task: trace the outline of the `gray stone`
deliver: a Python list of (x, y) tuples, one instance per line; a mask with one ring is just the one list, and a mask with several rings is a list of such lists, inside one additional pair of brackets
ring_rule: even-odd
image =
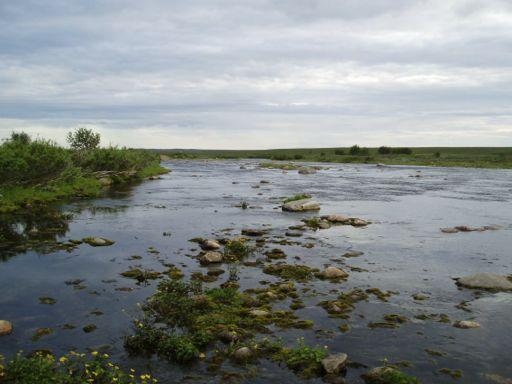
[(201, 248), (205, 250), (215, 250), (221, 248), (221, 246), (218, 241), (214, 240), (206, 240), (202, 243), (201, 244)]
[(250, 314), (257, 317), (263, 317), (269, 315), (269, 312), (264, 310), (255, 309), (250, 311)]
[(300, 167), (298, 171), (299, 174), (314, 174), (318, 171), (316, 169), (309, 167)]
[(352, 250), (349, 251), (347, 251), (344, 255), (343, 253), (343, 257), (356, 257), (360, 256), (364, 254), (364, 252)]
[(323, 367), (325, 371), (329, 374), (337, 374), (344, 370), (346, 366), (347, 358), (348, 360), (348, 355), (344, 353), (340, 353), (334, 354), (328, 356), (321, 361)]
[(330, 215), (322, 216), (322, 219), (324, 219), (332, 223), (341, 224), (347, 223), (350, 221), (350, 217), (344, 215), (332, 214), (334, 215)]
[(325, 278), (330, 279), (345, 278), (349, 276), (348, 273), (339, 268), (331, 266), (329, 266), (324, 270), (323, 274)]
[(114, 241), (105, 238), (99, 237), (87, 237), (89, 238), (84, 238), (83, 241), (84, 242), (92, 246), (109, 246), (115, 243)]
[(477, 289), (484, 289), (502, 291), (507, 291), (512, 290), (512, 283), (506, 276), (490, 273), (478, 273), (473, 275), (461, 278), (457, 280), (457, 285), (468, 288)]
[(201, 258), (201, 263), (206, 264), (216, 263), (220, 263), (223, 261), (223, 257), (222, 253), (214, 251), (207, 251)]
[(317, 202), (310, 199), (302, 199), (300, 200), (292, 201), (284, 204), (282, 207), (283, 212), (284, 211), (296, 212), (311, 211), (316, 211), (320, 210), (320, 204)]
[(474, 321), (466, 320), (461, 320), (463, 321), (459, 321), (455, 322), (453, 326), (457, 328), (466, 329), (480, 328), (480, 324), (478, 322)]

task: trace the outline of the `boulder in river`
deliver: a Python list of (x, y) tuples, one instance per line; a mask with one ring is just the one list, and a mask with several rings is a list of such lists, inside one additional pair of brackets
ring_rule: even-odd
[(466, 320), (462, 320), (454, 323), (454, 327), (464, 329), (468, 329), (479, 328), (480, 326), (480, 324), (479, 323), (475, 321)]
[(243, 236), (258, 237), (263, 236), (267, 231), (263, 229), (243, 229), (242, 228), (241, 233)]
[(111, 240), (101, 237), (88, 237), (81, 240), (84, 242), (92, 246), (109, 246), (115, 243), (115, 241)]
[(466, 288), (491, 290), (498, 291), (512, 291), (512, 283), (511, 279), (506, 276), (492, 273), (478, 273), (476, 274), (464, 277), (458, 279), (456, 283), (458, 285)]
[(314, 168), (308, 167), (300, 167), (298, 171), (299, 174), (314, 174), (318, 171)]
[(207, 250), (216, 250), (220, 248), (221, 246), (217, 240), (207, 239), (208, 240), (204, 240), (200, 245), (202, 249)]
[(330, 279), (334, 279), (345, 278), (349, 276), (348, 273), (339, 268), (331, 266), (329, 266), (324, 270), (323, 275), (325, 278)]
[(297, 200), (285, 203), (282, 207), (282, 211), (297, 212), (312, 211), (316, 211), (320, 210), (320, 204), (317, 202), (310, 199), (300, 199), (302, 200)]
[(219, 252), (215, 251), (209, 251), (202, 255), (202, 256), (200, 260), (202, 264), (222, 263), (223, 259), (223, 254)]
[(325, 371), (329, 374), (337, 374), (341, 372), (345, 369), (347, 360), (348, 359), (348, 355), (344, 353), (334, 354), (330, 355), (323, 359), (322, 359), (321, 363)]
[(241, 347), (236, 350), (233, 354), (233, 359), (238, 362), (245, 362), (249, 360), (252, 356), (253, 354), (250, 348), (246, 347)]
[(336, 214), (331, 214), (333, 215), (328, 215), (322, 216), (322, 220), (323, 219), (335, 224), (342, 224), (349, 223), (350, 219), (350, 217), (344, 215)]
[(12, 325), (12, 323), (6, 320), (0, 320), (0, 336), (2, 336), (7, 335), (11, 333), (13, 328)]
[(350, 250), (343, 254), (343, 257), (349, 257), (347, 258), (353, 257), (357, 257), (365, 254), (364, 253), (364, 252), (354, 250)]

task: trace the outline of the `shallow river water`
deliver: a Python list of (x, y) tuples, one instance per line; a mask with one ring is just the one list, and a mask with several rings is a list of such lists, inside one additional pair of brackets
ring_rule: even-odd
[[(288, 227), (313, 214), (282, 212), (279, 206), (282, 197), (304, 192), (310, 193), (322, 206), (320, 214), (344, 214), (372, 221), (367, 227), (337, 226), (317, 231), (307, 231), (303, 237), (289, 239), (300, 243), (313, 242), (315, 246), (309, 249), (299, 244), (280, 246), (288, 256), (286, 261), (323, 269), (327, 265), (335, 265), (350, 272), (347, 282), (333, 283), (316, 279), (297, 286), (314, 288), (303, 300), (306, 307), (295, 311), (300, 318), (314, 320), (312, 330), (275, 330), (290, 345), (301, 336), (311, 345), (328, 346), (330, 351), (347, 353), (351, 361), (362, 364), (360, 368), (348, 368), (346, 383), (362, 383), (361, 375), (370, 367), (382, 365), (382, 361), (411, 363), (403, 370), (428, 383), (452, 383), (454, 379), (438, 370), (445, 368), (463, 371), (458, 383), (492, 383), (499, 379), (512, 378), (512, 293), (478, 292), (457, 287), (453, 279), (481, 271), (512, 275), (512, 171), (472, 169), (361, 165), (331, 165), (313, 175), (301, 175), (296, 172), (260, 168), (252, 161), (176, 161), (163, 164), (173, 171), (159, 179), (121, 190), (105, 198), (72, 204), (59, 208), (73, 213), (73, 217), (56, 235), (61, 240), (100, 236), (114, 240), (115, 244), (108, 247), (93, 247), (83, 244), (71, 251), (9, 253), (0, 259), (0, 318), (13, 322), (15, 332), (0, 339), (0, 353), (10, 356), (20, 350), (49, 349), (58, 354), (74, 349), (104, 348), (123, 365), (151, 371), (165, 383), (190, 383), (219, 382), (221, 376), (208, 373), (202, 362), (182, 367), (158, 360), (128, 357), (123, 348), (123, 338), (132, 333), (132, 320), (140, 314), (137, 304), (153, 293), (158, 281), (145, 286), (119, 275), (130, 267), (138, 266), (159, 271), (166, 270), (161, 262), (174, 263), (186, 274), (206, 269), (197, 262), (197, 244), (187, 241), (194, 237), (236, 236), (244, 228), (270, 228), (269, 236), (283, 236)], [(375, 288), (397, 292), (386, 303), (373, 296), (357, 304), (348, 321), (331, 317), (317, 303), (323, 300), (334, 299), (341, 290)], [(254, 383), (305, 381), (277, 364), (262, 360), (247, 382)], [(260, 280), (279, 281), (276, 277), (263, 274), (261, 268), (238, 265), (240, 289), (259, 287)], [(402, 314), (410, 320), (396, 329), (369, 328), (368, 323), (381, 321), (384, 314)], [(492, 231), (446, 234), (439, 229), (458, 225), (481, 226), (499, 224), (501, 229)], [(472, 319), (482, 324), (478, 329), (459, 329), (452, 326), (454, 321)], [(447, 314), (451, 322), (416, 319), (417, 314)], [(32, 336), (39, 327), (52, 327), (53, 333), (32, 342)], [(364, 255), (346, 260), (340, 256), (349, 250), (363, 251)], [(40, 304), (39, 297), (51, 297), (57, 301), (52, 305)], [(81, 328), (88, 324), (97, 325), (95, 332), (85, 333)], [(250, 257), (254, 259), (276, 244), (270, 244)], [(429, 299), (420, 301), (412, 299), (414, 294), (425, 294)], [(248, 210), (236, 207), (242, 200), (249, 204)], [(227, 273), (210, 286), (218, 285), (227, 279)], [(443, 356), (432, 356), (425, 349), (439, 351)], [(339, 331), (341, 324), (349, 324), (349, 332)], [(225, 363), (225, 371), (242, 369)], [(83, 280), (78, 286), (65, 283), (77, 279)], [(466, 310), (455, 306), (467, 300)], [(64, 324), (73, 324), (75, 329), (65, 329)]]

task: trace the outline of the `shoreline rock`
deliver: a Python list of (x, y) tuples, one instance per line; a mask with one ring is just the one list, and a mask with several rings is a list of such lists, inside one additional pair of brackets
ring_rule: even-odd
[(284, 211), (293, 212), (316, 211), (320, 210), (320, 204), (317, 202), (310, 199), (300, 199), (302, 200), (297, 200), (289, 202), (283, 204), (282, 209)]
[(472, 289), (479, 289), (499, 291), (512, 291), (512, 282), (507, 276), (491, 273), (479, 273), (472, 275), (468, 276), (457, 279), (456, 284), (459, 286)]

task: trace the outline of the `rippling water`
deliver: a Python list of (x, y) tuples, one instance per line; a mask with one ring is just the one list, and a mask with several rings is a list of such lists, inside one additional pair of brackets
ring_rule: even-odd
[[(383, 358), (393, 362), (406, 360), (412, 364), (406, 371), (429, 383), (451, 383), (453, 379), (437, 372), (441, 368), (461, 369), (464, 375), (458, 383), (491, 383), (484, 374), (495, 374), (512, 378), (511, 344), (512, 293), (481, 293), (457, 288), (452, 278), (483, 271), (512, 275), (512, 171), (497, 170), (359, 165), (333, 165), (312, 175), (257, 168), (257, 161), (178, 161), (164, 164), (174, 171), (157, 180), (119, 191), (107, 198), (73, 204), (60, 209), (73, 212), (73, 218), (53, 233), (61, 240), (100, 236), (117, 241), (113, 246), (94, 248), (84, 244), (71, 251), (8, 253), (0, 263), (0, 318), (13, 321), (14, 333), (0, 339), (0, 353), (11, 355), (19, 350), (48, 349), (60, 354), (71, 349), (109, 348), (112, 355), (124, 364), (147, 369), (148, 365), (163, 382), (219, 382), (219, 377), (208, 374), (202, 364), (180, 367), (156, 359), (128, 358), (123, 351), (123, 337), (131, 333), (131, 320), (139, 314), (138, 304), (153, 292), (157, 282), (142, 287), (118, 275), (132, 265), (163, 271), (162, 262), (174, 263), (182, 268), (186, 275), (203, 269), (194, 257), (196, 245), (189, 238), (221, 236), (223, 229), (232, 228), (231, 235), (238, 235), (241, 229), (269, 224), (271, 236), (281, 236), (290, 225), (298, 224), (305, 214), (284, 213), (279, 209), (280, 197), (308, 191), (322, 204), (321, 214), (340, 213), (373, 221), (366, 229), (343, 226), (307, 233), (301, 241), (315, 242), (316, 247), (282, 246), (288, 256), (287, 262), (323, 268), (326, 264), (364, 268), (368, 272), (351, 272), (347, 282), (335, 284), (316, 280), (302, 285), (312, 287), (317, 294), (303, 297), (306, 307), (295, 312), (302, 318), (314, 320), (313, 330), (277, 330), (276, 334), (289, 343), (302, 336), (311, 344), (328, 345), (331, 351), (348, 353), (351, 360), (371, 367), (380, 365)], [(343, 320), (330, 318), (316, 303), (336, 297), (339, 291), (356, 287), (398, 291), (386, 303), (373, 299), (359, 303), (351, 316), (349, 333), (337, 330)], [(276, 364), (262, 361), (257, 375), (246, 382), (304, 381)], [(452, 321), (474, 319), (482, 325), (480, 329), (462, 330), (445, 323), (416, 320), (414, 315), (446, 313)], [(239, 266), (240, 288), (258, 287), (261, 279), (273, 281), (273, 277), (262, 273), (260, 268)], [(367, 324), (391, 313), (404, 314), (411, 320), (397, 329), (370, 329)], [(439, 228), (465, 224), (471, 226), (498, 224), (503, 228), (496, 231), (443, 234)], [(54, 327), (54, 333), (35, 342), (30, 339), (39, 327)], [(362, 382), (359, 377), (366, 369), (349, 368), (346, 379), (350, 383)], [(362, 257), (348, 259), (343, 265), (341, 255), (351, 249), (365, 252)], [(55, 305), (40, 304), (38, 297), (50, 296), (57, 301)], [(426, 293), (431, 299), (414, 302), (412, 294)], [(454, 306), (464, 300), (469, 301), (470, 313)], [(97, 331), (84, 334), (82, 326), (95, 323)], [(427, 355), (425, 348), (445, 352), (443, 357)], [(77, 279), (84, 280), (77, 288), (64, 282)], [(246, 210), (235, 206), (245, 200), (252, 207)], [(73, 324), (77, 328), (70, 330), (61, 329), (63, 324)], [(148, 252), (149, 246), (158, 249), (158, 254)], [(134, 255), (143, 256), (140, 260), (129, 259)], [(226, 365), (225, 370), (240, 369)], [(271, 183), (260, 184), (263, 179)]]

